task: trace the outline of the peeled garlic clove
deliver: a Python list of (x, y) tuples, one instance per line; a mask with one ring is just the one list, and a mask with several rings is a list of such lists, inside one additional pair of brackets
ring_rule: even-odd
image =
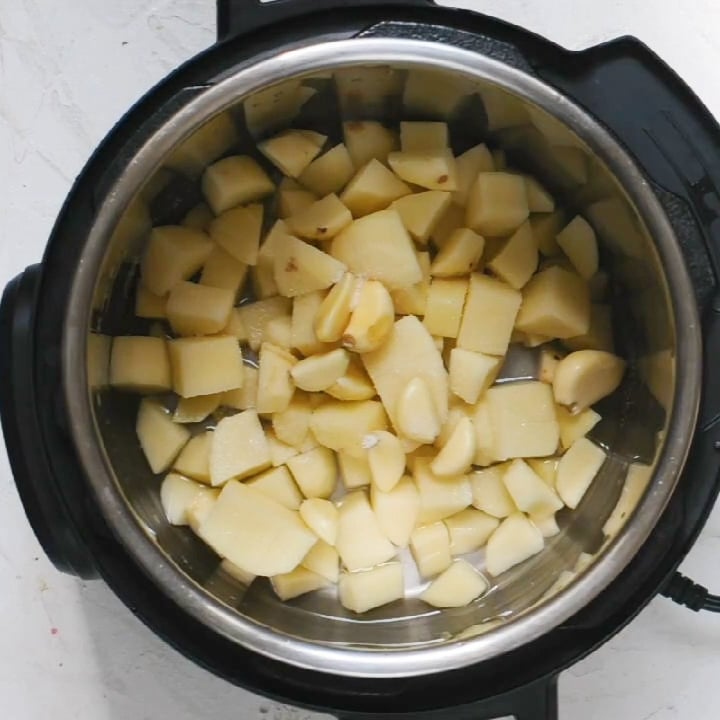
[(315, 392), (324, 390), (331, 386), (346, 373), (350, 359), (348, 352), (340, 348), (327, 353), (311, 356), (299, 362), (291, 368), (290, 374), (296, 387), (306, 391)]
[(570, 508), (575, 509), (579, 504), (606, 458), (605, 452), (586, 438), (582, 437), (574, 442), (560, 460), (558, 464), (556, 478), (556, 490), (563, 502)]
[(569, 354), (557, 364), (553, 381), (553, 390), (556, 402), (568, 407), (572, 413), (580, 412), (613, 392), (621, 383), (626, 365), (622, 359), (611, 353), (597, 350), (581, 350)]
[(406, 386), (398, 399), (396, 413), (396, 418), (398, 429), (406, 438), (425, 444), (433, 443), (441, 431), (441, 423), (429, 387), (423, 378), (415, 377)]
[(348, 272), (331, 289), (320, 305), (314, 321), (315, 336), (322, 342), (336, 342), (340, 339), (349, 321), (352, 310), (358, 279), (353, 274)]
[(363, 367), (359, 363), (356, 358), (351, 358), (347, 370), (343, 376), (325, 390), (326, 393), (337, 399), (345, 401), (353, 401), (368, 400), (374, 397), (377, 393), (375, 388)]
[(302, 519), (311, 530), (329, 545), (334, 545), (336, 540), (338, 521), (338, 511), (334, 504), (328, 500), (320, 498), (312, 498), (306, 500), (300, 505), (299, 512)]
[(389, 492), (395, 487), (402, 477), (406, 467), (406, 456), (400, 441), (396, 436), (386, 431), (376, 431), (365, 436), (362, 442), (363, 448), (366, 449), (373, 483), (383, 492)]
[(469, 417), (464, 417), (459, 420), (447, 442), (431, 464), (431, 471), (438, 476), (451, 476), (464, 473), (470, 468), (476, 452), (476, 433), (472, 422)]
[(547, 384), (552, 384), (554, 379), (557, 368), (562, 359), (562, 355), (556, 351), (548, 348), (544, 348), (540, 352), (538, 367), (538, 380)]
[(342, 335), (342, 344), (347, 348), (359, 353), (371, 352), (379, 347), (389, 335), (394, 323), (394, 306), (389, 292), (380, 281), (370, 280), (364, 283), (357, 296), (357, 303), (351, 315), (350, 321)]

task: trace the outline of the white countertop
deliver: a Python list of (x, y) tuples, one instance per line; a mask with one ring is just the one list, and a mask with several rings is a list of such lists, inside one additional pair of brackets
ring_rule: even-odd
[[(0, 175), (5, 199), (0, 215), (0, 284), (4, 283), (30, 263), (39, 260), (53, 222), (72, 181), (99, 140), (138, 96), (180, 63), (214, 41), (214, 1), (208, 0), (72, 0), (64, 2), (8, 0), (0, 5)], [(314, 720), (322, 716), (283, 707), (233, 687), (193, 665), (154, 636), (99, 582), (84, 583), (58, 573), (46, 560), (27, 523), (13, 483), (4, 452), (0, 451), (0, 691), (7, 720), (249, 720)], [(658, 598), (630, 627), (596, 653), (561, 676), (561, 716), (567, 720), (657, 720), (717, 718), (720, 695), (720, 616), (697, 615)], [(500, 16), (570, 47), (579, 48), (627, 33), (641, 37), (688, 81), (715, 114), (720, 117), (720, 5), (717, 1), (631, 0), (469, 0), (455, 3)], [(720, 510), (716, 510), (683, 569), (695, 579), (720, 593)]]

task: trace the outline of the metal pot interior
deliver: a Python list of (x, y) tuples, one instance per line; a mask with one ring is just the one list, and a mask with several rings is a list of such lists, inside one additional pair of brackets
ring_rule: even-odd
[[(660, 208), (625, 153), (582, 111), (546, 86), (500, 63), (454, 48), (412, 41), (357, 40), (296, 50), (250, 67), (239, 67), (158, 131), (139, 151), (133, 168), (120, 177), (106, 218), (100, 217), (88, 240), (87, 263), (79, 270), (69, 310), (66, 361), (86, 355), (89, 363), (66, 368), (66, 395), (75, 420), (74, 431), (93, 489), (113, 530), (151, 577), (188, 610), (214, 629), (256, 650), (297, 665), (351, 675), (415, 675), (490, 658), (546, 632), (587, 603), (627, 564), (656, 522), (678, 478), (692, 430), (697, 402), (699, 342), (692, 291), (674, 239)], [(617, 351), (628, 360), (630, 371), (621, 389), (598, 408), (603, 418), (590, 437), (608, 451), (608, 459), (578, 509), (559, 513), (560, 534), (548, 540), (544, 552), (492, 581), (492, 591), (468, 607), (438, 612), (415, 598), (424, 585), (407, 562), (407, 599), (358, 617), (342, 608), (331, 588), (283, 604), (263, 579), (246, 588), (221, 570), (218, 557), (187, 529), (168, 526), (157, 493), (161, 479), (151, 474), (135, 438), (136, 397), (108, 390), (101, 382), (107, 358), (96, 335), (146, 334), (159, 329), (133, 316), (138, 260), (150, 225), (176, 223), (200, 198), (199, 176), (206, 165), (225, 154), (255, 153), (253, 142), (287, 126), (317, 130), (341, 143), (341, 121), (365, 119), (395, 124), (401, 119), (448, 120), (456, 155), (480, 141), (506, 152), (509, 166), (534, 173), (570, 213), (582, 212), (594, 227), (602, 244), (602, 264), (610, 273), (609, 291)], [(510, 377), (533, 376), (532, 357), (525, 355), (504, 372)], [(470, 559), (482, 569), (483, 553), (477, 552)]]

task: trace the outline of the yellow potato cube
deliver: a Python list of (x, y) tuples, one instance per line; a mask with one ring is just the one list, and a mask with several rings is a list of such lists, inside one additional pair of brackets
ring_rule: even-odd
[(214, 491), (187, 478), (175, 473), (169, 473), (162, 482), (160, 490), (160, 498), (165, 516), (171, 525), (180, 526), (188, 524), (188, 512), (198, 497), (207, 494), (214, 495)]
[(449, 146), (449, 132), (447, 123), (441, 122), (400, 122), (400, 144), (402, 152), (433, 152), (446, 150)]
[(483, 254), (485, 241), (483, 237), (466, 228), (459, 228), (453, 232), (441, 249), (432, 264), (431, 269), (432, 275), (438, 277), (450, 277), (458, 275), (465, 275), (475, 270)]
[(441, 608), (460, 607), (468, 605), (487, 591), (489, 585), (476, 569), (464, 560), (456, 560), (441, 575), (436, 578), (420, 597), (425, 602), (435, 607)]
[(451, 203), (451, 194), (443, 191), (428, 191), (405, 196), (393, 202), (392, 206), (397, 210), (407, 230), (414, 240), (424, 245), (428, 243), (429, 237)]
[(507, 352), (514, 325), (522, 300), (521, 293), (502, 282), (474, 272), (470, 279), (468, 295), (457, 340), (457, 346), (463, 349), (501, 356)]
[(400, 548), (407, 547), (416, 524), (420, 508), (420, 500), (418, 492), (412, 478), (405, 476), (388, 492), (383, 492), (375, 484), (371, 488), (371, 504), (376, 517), (382, 531), (394, 545)]
[(475, 146), (456, 158), (456, 184), (457, 188), (453, 193), (453, 202), (462, 208), (466, 207), (471, 188), (480, 172), (493, 172), (495, 168), (492, 156), (486, 145), (480, 144)]
[(202, 177), (202, 191), (213, 212), (218, 215), (233, 207), (259, 200), (273, 193), (275, 186), (266, 173), (254, 159), (248, 156), (230, 156), (222, 159), (208, 167)]
[(318, 199), (316, 195), (310, 191), (299, 188), (280, 187), (277, 197), (277, 213), (279, 218), (285, 220), (295, 215), (302, 213), (312, 206)]
[(498, 460), (495, 448), (495, 430), (493, 426), (488, 404), (484, 396), (471, 410), (471, 415), (476, 433), (476, 456), (473, 464), (483, 467), (491, 465)]
[(592, 304), (590, 311), (590, 323), (587, 333), (564, 340), (564, 345), (571, 350), (581, 350), (585, 349), (598, 350), (612, 353), (614, 349), (614, 339), (611, 310), (608, 305), (600, 304)]
[(239, 262), (251, 265), (257, 265), (263, 217), (263, 207), (260, 203), (247, 206), (233, 208), (224, 212), (211, 222), (209, 230), (210, 237), (222, 248)]
[(390, 152), (396, 149), (398, 142), (396, 134), (378, 122), (372, 121), (353, 121), (343, 123), (344, 141), (355, 168), (362, 168), (374, 158), (384, 164)]
[(532, 214), (529, 219), (531, 227), (538, 249), (544, 256), (549, 257), (556, 256), (561, 252), (556, 240), (556, 236), (565, 225), (565, 217), (563, 211), (558, 211), (548, 214)]
[(209, 255), (204, 265), (200, 280), (201, 285), (230, 290), (235, 299), (243, 286), (247, 275), (248, 265), (237, 260), (218, 245)]
[(352, 222), (352, 215), (348, 209), (335, 194), (329, 194), (298, 213), (292, 215), (287, 219), (287, 224), (290, 231), (303, 238), (318, 240), (327, 240), (334, 237)]
[(486, 571), (493, 576), (497, 576), (542, 551), (544, 547), (544, 539), (539, 529), (522, 513), (515, 513), (504, 520), (488, 540), (486, 551)]
[(135, 303), (135, 315), (140, 318), (157, 319), (163, 319), (167, 317), (166, 308), (167, 299), (153, 294), (142, 285), (138, 285)]
[(573, 444), (561, 458), (557, 466), (556, 483), (557, 492), (567, 506), (574, 509), (578, 506), (606, 459), (606, 453), (585, 437), (581, 437)]
[(244, 329), (249, 345), (253, 350), (257, 351), (264, 340), (265, 329), (268, 323), (275, 318), (290, 315), (291, 307), (291, 301), (283, 297), (272, 297), (242, 306), (236, 312), (239, 321)]
[(270, 451), (271, 459), (271, 463), (273, 467), (277, 467), (285, 465), (288, 459), (297, 455), (301, 451), (296, 448), (286, 444), (279, 440), (275, 435), (271, 429), (266, 432), (266, 437)]
[(494, 382), (501, 365), (501, 358), (496, 357), (455, 347), (451, 350), (449, 368), (450, 391), (472, 406)]
[(450, 551), (453, 556), (469, 553), (477, 550), (484, 545), (489, 537), (499, 525), (498, 519), (477, 509), (468, 508), (444, 520), (450, 539)]
[(209, 456), (212, 436), (210, 432), (205, 432), (191, 438), (184, 447), (173, 463), (172, 467), (179, 473), (192, 479), (210, 485)]
[(384, 564), (368, 570), (341, 574), (339, 582), (339, 596), (341, 604), (346, 608), (359, 614), (404, 598), (404, 586), (403, 569), (401, 563), (394, 562)]
[(313, 161), (302, 173), (298, 178), (300, 183), (319, 196), (323, 197), (328, 194), (340, 192), (351, 179), (355, 171), (349, 152), (344, 144), (339, 144)]
[(340, 378), (345, 375), (349, 365), (350, 357), (348, 352), (342, 348), (338, 348), (327, 353), (311, 356), (298, 362), (291, 370), (291, 375), (296, 387), (307, 391), (316, 392), (325, 390), (332, 385)]
[(272, 419), (272, 426), (278, 439), (284, 443), (296, 448), (301, 448), (307, 440), (313, 409), (309, 396), (305, 393), (295, 392), (287, 408), (283, 411), (274, 413)]
[(431, 469), (434, 474), (440, 477), (450, 477), (467, 472), (474, 460), (477, 450), (476, 432), (472, 421), (468, 416), (459, 419), (441, 450), (431, 464)]
[(287, 409), (291, 401), (295, 389), (290, 372), (297, 361), (291, 353), (269, 343), (263, 342), (260, 349), (259, 361), (258, 384), (256, 402), (257, 413), (263, 414), (278, 413)]
[(175, 286), (168, 295), (167, 310), (168, 319), (173, 330), (178, 335), (184, 336), (203, 335), (211, 335), (222, 331), (228, 323), (235, 298), (231, 290), (182, 281)]
[(137, 336), (122, 336), (113, 338), (109, 370), (109, 381), (111, 386), (121, 390), (148, 394), (166, 391), (172, 389), (172, 382), (166, 341), (160, 338)]
[[(321, 498), (311, 498), (303, 501), (300, 507), (300, 515), (307, 525), (323, 541), (323, 545), (317, 544), (313, 550), (326, 545), (334, 546), (337, 538), (338, 517), (338, 511), (336, 507), (331, 501)], [(335, 562), (335, 574), (337, 574), (337, 552), (334, 550)], [(306, 559), (302, 563), (307, 567), (312, 568)]]
[(194, 275), (202, 266), (213, 249), (213, 243), (207, 235), (200, 231), (177, 226), (165, 226), (152, 229), (146, 250), (142, 260), (140, 270), (141, 282), (150, 292), (159, 297), (165, 296), (176, 284)]
[(178, 395), (185, 398), (233, 390), (241, 387), (244, 379), (242, 352), (235, 337), (228, 336), (215, 336), (198, 338), (181, 338), (167, 342), (172, 372), (173, 388)]
[(504, 483), (503, 477), (508, 465), (504, 464), (490, 467), (471, 473), (470, 480), (472, 495), (472, 503), (473, 507), (495, 518), (504, 518), (518, 511)]
[(311, 429), (316, 440), (325, 447), (338, 451), (344, 450), (355, 456), (364, 455), (362, 440), (365, 435), (374, 431), (387, 429), (387, 420), (382, 403), (375, 401), (365, 401), (351, 402), (331, 401), (316, 408), (311, 419)]
[(306, 498), (329, 498), (335, 490), (338, 472), (334, 453), (326, 447), (318, 447), (288, 459), (287, 464), (295, 480), (301, 491)]
[(406, 461), (404, 449), (399, 439), (391, 433), (384, 431), (376, 431), (365, 436), (362, 442), (363, 448), (366, 450), (374, 487), (384, 492), (390, 492), (401, 479), (405, 470)]
[(289, 236), (277, 245), (274, 266), (274, 278), (280, 294), (286, 297), (293, 297), (311, 292), (328, 288), (339, 280), (347, 269), (345, 265), (337, 259), (306, 243), (296, 238)]
[(366, 455), (358, 456), (352, 455), (345, 451), (341, 450), (337, 453), (340, 472), (344, 485), (347, 490), (353, 490), (371, 485), (372, 477), (369, 462)]
[(291, 317), (287, 316), (282, 316), (272, 319), (266, 324), (263, 336), (264, 341), (287, 350), (291, 348), (292, 343), (291, 332)]
[(249, 410), (221, 419), (218, 423), (213, 433), (210, 450), (210, 467), (211, 485), (221, 486), (231, 479), (243, 479), (270, 467), (271, 463), (268, 444), (257, 414), (254, 410)]
[(537, 268), (538, 262), (538, 252), (529, 222), (524, 222), (511, 237), (507, 239), (487, 263), (487, 268), (495, 275), (504, 281), (514, 289), (521, 289), (530, 279)]
[[(340, 575), (339, 556), (335, 547), (320, 539), (305, 557), (302, 562), (302, 567), (312, 571), (323, 577), (330, 583), (337, 583)], [(305, 502), (322, 502), (327, 503), (332, 506), (333, 510), (337, 513), (336, 507), (324, 500), (311, 500)]]
[(540, 457), (552, 455), (556, 452), (560, 438), (552, 390), (547, 384), (539, 382), (516, 382), (491, 387), (486, 393), (490, 417), (494, 432), (494, 451), (498, 459), (503, 460), (513, 458)]
[(410, 540), (410, 548), (421, 576), (426, 579), (442, 572), (448, 568), (452, 562), (450, 551), (450, 541), (447, 528), (443, 522), (436, 522), (413, 530)]
[(472, 490), (469, 477), (465, 475), (439, 478), (431, 470), (431, 458), (425, 457), (417, 457), (414, 464), (413, 473), (420, 500), (420, 511), (418, 517), (418, 524), (424, 524), (433, 523), (456, 514), (470, 505), (473, 499)]
[(230, 112), (223, 112), (205, 122), (177, 146), (164, 161), (166, 167), (174, 170), (188, 177), (194, 178), (198, 175), (213, 161), (222, 155), (237, 142), (237, 132), (234, 120)]
[(472, 186), (468, 197), (466, 218), (467, 226), (486, 236), (496, 237), (506, 235), (514, 231), (528, 218), (529, 212), (525, 182), (523, 177), (503, 172), (481, 172)]
[(265, 471), (244, 483), (291, 510), (299, 510), (303, 501), (303, 497), (287, 468), (282, 465)]
[(534, 333), (556, 338), (570, 338), (586, 333), (590, 325), (590, 303), (589, 290), (586, 282), (576, 274), (555, 266), (539, 272), (523, 289), (522, 306), (517, 316), (516, 327), (523, 332)]
[(444, 279), (434, 278), (430, 285), (425, 315), (423, 323), (430, 334), (442, 337), (457, 338), (459, 333), (463, 316), (463, 311), (468, 290), (468, 281), (463, 278)]
[(332, 242), (331, 254), (347, 266), (350, 271), (357, 275), (381, 281), (390, 290), (414, 285), (423, 279), (422, 271), (415, 253), (412, 240), (407, 232), (397, 211), (393, 208), (368, 215), (356, 221), (337, 236)]
[(380, 211), (386, 208), (394, 201), (412, 193), (411, 188), (394, 174), (378, 160), (373, 159), (361, 168), (345, 188), (340, 197), (345, 206), (350, 209), (353, 216), (357, 218)]
[(192, 208), (184, 217), (181, 224), (185, 227), (206, 231), (214, 217), (214, 215), (209, 207), (206, 203), (202, 202)]
[(526, 189), (529, 209), (531, 213), (552, 213), (555, 209), (555, 201), (548, 191), (532, 176), (525, 176)]
[(265, 238), (258, 252), (257, 264), (251, 270), (251, 277), (254, 292), (258, 299), (264, 299), (272, 297), (279, 293), (274, 278), (274, 259), (276, 246), (288, 233), (286, 223), (282, 220), (277, 220)]
[(173, 417), (174, 421), (180, 423), (198, 423), (204, 420), (220, 406), (222, 396), (222, 392), (204, 396), (198, 396), (191, 398), (180, 398), (176, 407)]
[(561, 446), (565, 449), (569, 448), (576, 440), (587, 435), (595, 426), (601, 420), (601, 416), (591, 408), (587, 408), (576, 414), (572, 414), (562, 405), (556, 406), (556, 413), (560, 431)]
[(314, 326), (315, 320), (325, 297), (325, 291), (319, 290), (293, 298), (291, 325), (291, 347), (298, 350), (304, 357), (323, 352), (328, 346), (318, 338)]
[(304, 567), (301, 566), (288, 573), (276, 575), (270, 579), (273, 590), (282, 601), (286, 601), (325, 587), (329, 585), (329, 581), (324, 577)]
[(503, 481), (517, 508), (522, 511), (531, 515), (544, 516), (553, 514), (563, 507), (563, 502), (557, 495), (532, 469), (528, 464), (521, 459), (516, 459), (510, 463), (503, 475)]
[(582, 216), (578, 215), (557, 234), (557, 243), (570, 260), (578, 274), (588, 282), (598, 271), (599, 260), (598, 245), (594, 229)]
[[(548, 458), (528, 458), (526, 461), (536, 474), (551, 488), (555, 489), (555, 479), (559, 457), (552, 457)], [(558, 419), (559, 421), (559, 412)]]
[(195, 534), (199, 535), (201, 525), (205, 521), (216, 504), (220, 491), (216, 489), (209, 489), (209, 492), (197, 495), (192, 504), (187, 510), (187, 518), (188, 524)]
[(465, 220), (465, 213), (464, 209), (457, 205), (451, 204), (439, 220), (436, 225), (431, 234), (431, 239), (436, 248), (441, 249), (449, 240), (454, 232), (458, 229), (466, 227)]
[(297, 178), (308, 166), (320, 152), (324, 137), (320, 146), (314, 138), (309, 137), (299, 130), (288, 130), (258, 144), (259, 151), (288, 177)]
[(432, 190), (455, 191), (457, 187), (455, 164), (455, 159), (448, 149), (434, 152), (391, 152), (388, 157), (388, 163), (397, 176), (408, 183)]
[(419, 252), (417, 255), (418, 262), (422, 270), (423, 278), (419, 283), (405, 288), (400, 288), (392, 291), (391, 296), (395, 309), (396, 314), (401, 315), (413, 315), (424, 316), (427, 305), (427, 300), (430, 284), (430, 256), (428, 252)]
[(158, 474), (168, 469), (190, 438), (190, 433), (186, 428), (173, 422), (171, 416), (167, 410), (157, 402), (145, 397), (140, 404), (136, 424), (136, 430), (140, 445), (153, 473)]
[(257, 395), (258, 373), (257, 368), (246, 364), (243, 368), (243, 381), (241, 387), (231, 390), (224, 391), (222, 394), (221, 405), (240, 410), (245, 410), (255, 408)]

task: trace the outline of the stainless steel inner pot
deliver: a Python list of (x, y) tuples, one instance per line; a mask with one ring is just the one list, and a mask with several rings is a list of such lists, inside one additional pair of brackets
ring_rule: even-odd
[[(229, 68), (224, 80), (203, 90), (154, 132), (135, 154), (100, 207), (77, 269), (65, 320), (64, 391), (71, 416), (74, 440), (100, 509), (121, 543), (153, 582), (189, 614), (213, 630), (254, 651), (297, 666), (349, 676), (384, 677), (422, 675), (490, 659), (550, 631), (597, 596), (631, 560), (656, 523), (679, 478), (693, 434), (700, 390), (700, 332), (693, 292), (675, 236), (651, 190), (629, 156), (591, 117), (556, 91), (519, 70), (477, 54), (439, 43), (409, 40), (355, 39), (306, 46)], [(610, 270), (617, 343), (632, 367), (629, 380), (603, 408), (604, 419), (591, 436), (608, 450), (608, 459), (577, 511), (560, 513), (561, 534), (549, 540), (543, 553), (499, 577), (488, 595), (463, 609), (436, 611), (414, 598), (421, 586), (418, 578), (408, 571), (409, 598), (359, 617), (344, 610), (331, 592), (315, 593), (288, 603), (280, 603), (264, 580), (247, 588), (221, 571), (218, 558), (187, 529), (168, 526), (157, 495), (160, 481), (151, 475), (136, 441), (134, 426), (137, 398), (103, 389), (108, 343), (102, 335), (149, 331), (147, 325), (130, 326), (137, 260), (150, 224), (150, 204), (178, 175), (195, 183), (205, 165), (301, 118), (312, 119), (311, 102), (324, 118), (345, 119), (448, 119), (458, 135), (504, 148), (512, 165), (534, 171), (569, 209), (585, 213), (602, 240), (603, 264)], [(482, 553), (472, 558), (482, 568)]]

